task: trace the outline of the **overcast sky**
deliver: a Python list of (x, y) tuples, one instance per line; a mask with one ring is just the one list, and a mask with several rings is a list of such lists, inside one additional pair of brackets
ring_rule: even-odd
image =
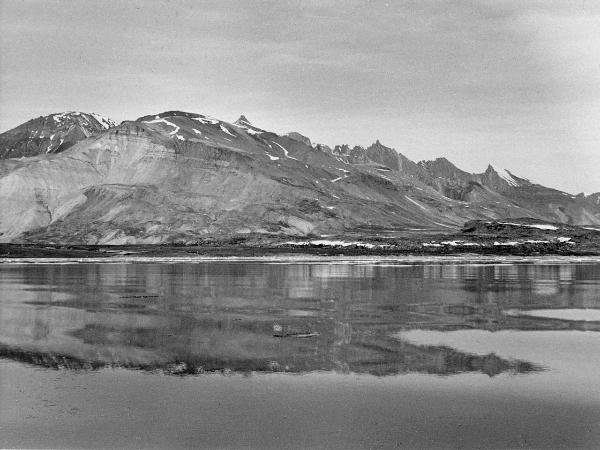
[(381, 1), (280, 1), (151, 1), (56, 0), (30, 1), (0, 0), (0, 131), (5, 131), (33, 117), (68, 110), (100, 113), (119, 121), (173, 109), (204, 113), (232, 122), (243, 112), (256, 125), (278, 132), (299, 131), (317, 142), (368, 145), (378, 139), (414, 160), (445, 156), (465, 171), (482, 172), (491, 163), (537, 182), (571, 192), (600, 191), (600, 0)]

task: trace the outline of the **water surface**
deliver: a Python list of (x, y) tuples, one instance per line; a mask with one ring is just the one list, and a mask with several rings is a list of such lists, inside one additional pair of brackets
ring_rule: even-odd
[(0, 264), (0, 446), (7, 447), (176, 447), (329, 448), (450, 447), (597, 447), (600, 443), (600, 321), (600, 263), (536, 263), (470, 264), (423, 262), (386, 262), (367, 261), (213, 261), (176, 263)]

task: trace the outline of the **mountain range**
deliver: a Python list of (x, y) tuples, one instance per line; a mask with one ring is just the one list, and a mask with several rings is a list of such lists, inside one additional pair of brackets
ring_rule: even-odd
[(366, 148), (359, 146), (313, 144), (309, 138), (297, 132), (281, 135), (253, 125), (244, 115), (231, 123), (201, 114), (170, 111), (119, 123), (95, 114), (68, 112), (33, 119), (0, 135), (0, 242), (29, 242), (97, 244), (194, 243), (207, 238), (231, 239), (250, 234), (285, 239), (291, 236), (339, 236), (348, 233), (379, 233), (397, 230), (458, 230), (466, 221), (526, 218), (576, 225), (600, 225), (600, 193), (574, 195), (537, 184), (511, 172), (489, 166), (484, 173), (472, 174), (461, 170), (444, 158), (416, 163), (378, 141)]

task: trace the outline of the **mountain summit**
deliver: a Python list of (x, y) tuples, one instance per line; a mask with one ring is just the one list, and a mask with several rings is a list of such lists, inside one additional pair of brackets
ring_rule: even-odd
[(258, 133), (265, 132), (265, 130), (259, 128), (254, 126), (246, 117), (246, 116), (242, 114), (233, 124), (241, 128), (243, 128), (247, 131)]
[(46, 153), (57, 153), (65, 150), (80, 141), (116, 126), (116, 122), (103, 116), (94, 113), (72, 112), (57, 113), (33, 119), (19, 126), (0, 135), (0, 159), (30, 156)]
[(236, 125), (249, 126), (253, 126), (243, 113), (234, 123)]
[[(66, 150), (60, 145), (31, 157), (0, 160), (0, 242), (86, 243), (91, 244), (191, 243), (206, 239), (226, 240), (250, 233), (276, 237), (373, 232), (400, 230), (457, 230), (469, 220), (490, 221), (511, 218), (526, 218), (576, 224), (600, 224), (600, 207), (597, 196), (576, 196), (532, 183), (511, 173), (490, 168), (482, 174), (471, 174), (461, 170), (444, 158), (416, 163), (378, 141), (368, 147), (311, 145), (302, 135), (280, 135), (255, 127), (244, 115), (232, 124), (207, 115), (178, 111), (168, 111), (113, 125), (109, 122), (97, 121), (93, 132)], [(46, 137), (49, 122), (74, 131), (81, 117), (75, 114), (40, 120)], [(0, 135), (0, 139), (13, 139), (13, 146), (27, 147), (31, 132), (22, 135), (21, 142), (12, 131)], [(65, 125), (73, 117), (77, 124)]]

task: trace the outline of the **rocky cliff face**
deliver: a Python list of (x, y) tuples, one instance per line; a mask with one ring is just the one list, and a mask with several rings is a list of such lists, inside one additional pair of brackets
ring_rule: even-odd
[(593, 196), (574, 196), (537, 185), (490, 167), (484, 174), (467, 174), (444, 159), (417, 164), (378, 142), (367, 148), (313, 146), (294, 135), (281, 136), (254, 126), (243, 116), (234, 123), (228, 123), (205, 115), (171, 111), (126, 122), (85, 138), (65, 151), (20, 159), (0, 160), (0, 240), (4, 242), (40, 241), (45, 242), (103, 244), (149, 243), (192, 243), (207, 237), (229, 238), (250, 233), (258, 233), (281, 237), (303, 235), (341, 234), (348, 231), (410, 229), (458, 229), (466, 220), (526, 217), (569, 223), (600, 224), (600, 206)]

